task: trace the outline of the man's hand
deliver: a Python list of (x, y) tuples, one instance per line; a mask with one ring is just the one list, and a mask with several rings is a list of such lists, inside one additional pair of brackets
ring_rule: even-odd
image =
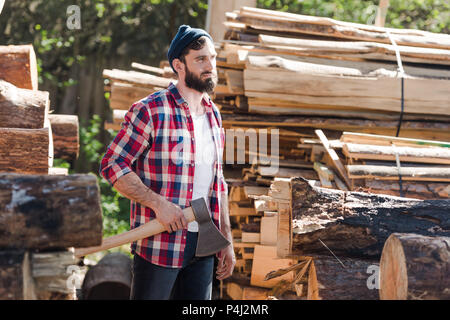
[(225, 248), (221, 250), (216, 273), (216, 278), (219, 280), (223, 280), (231, 276), (233, 272), (235, 264), (236, 264), (236, 260), (234, 252), (233, 247), (234, 246), (230, 245)]
[(152, 208), (155, 212), (157, 220), (163, 225), (166, 231), (170, 233), (182, 229), (187, 229), (188, 223), (185, 217), (181, 208), (177, 205), (161, 197), (160, 201)]

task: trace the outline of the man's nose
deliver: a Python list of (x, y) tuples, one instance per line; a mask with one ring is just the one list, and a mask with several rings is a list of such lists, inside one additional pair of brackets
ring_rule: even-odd
[(215, 66), (212, 60), (213, 59), (207, 59), (206, 65), (205, 67), (206, 71), (209, 71), (210, 72), (214, 70)]

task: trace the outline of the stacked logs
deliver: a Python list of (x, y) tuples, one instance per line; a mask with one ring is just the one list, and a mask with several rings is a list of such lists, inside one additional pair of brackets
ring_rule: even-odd
[(99, 189), (96, 177), (92, 175), (76, 174), (68, 175), (67, 169), (53, 168), (53, 159), (58, 158), (71, 161), (77, 157), (79, 145), (78, 136), (78, 120), (77, 116), (49, 114), (50, 104), (48, 92), (38, 90), (36, 59), (32, 45), (21, 46), (0, 46), (0, 299), (76, 299), (76, 283), (80, 288), (81, 282), (74, 277), (82, 276), (74, 273), (81, 270), (75, 257), (73, 247), (83, 247), (101, 244), (102, 222)]
[[(380, 272), (380, 299), (415, 298), (448, 299), (448, 284), (445, 280), (449, 269), (448, 232), (450, 200), (426, 200), (330, 189), (315, 186), (308, 180), (299, 177), (274, 181), (272, 196), (286, 200), (283, 213), (279, 210), (278, 241), (277, 246), (279, 256), (293, 255), (311, 255), (316, 261), (317, 280), (319, 284), (319, 296), (326, 299), (357, 298), (368, 299), (373, 296), (374, 291), (369, 284), (369, 267)], [(346, 287), (348, 295), (341, 297), (334, 295), (347, 284), (351, 286)], [(341, 282), (349, 271), (353, 276), (353, 281)], [(363, 270), (359, 266), (366, 266), (366, 276), (359, 277), (358, 284), (354, 283)], [(331, 272), (334, 278), (327, 276)], [(397, 282), (392, 284), (394, 277)], [(341, 288), (334, 292), (335, 287)], [(329, 256), (324, 260), (323, 255)]]

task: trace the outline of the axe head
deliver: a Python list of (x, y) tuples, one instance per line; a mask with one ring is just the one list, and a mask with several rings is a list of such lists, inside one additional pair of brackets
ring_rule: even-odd
[(208, 208), (204, 198), (199, 198), (191, 201), (191, 206), (193, 210), (195, 218), (195, 221), (197, 221), (199, 227), (197, 244), (196, 251), (196, 257), (202, 257), (212, 255), (227, 247), (230, 243), (221, 233), (213, 222)]

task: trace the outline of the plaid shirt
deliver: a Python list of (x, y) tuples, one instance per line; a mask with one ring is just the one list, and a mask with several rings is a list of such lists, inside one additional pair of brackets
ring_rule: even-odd
[[(188, 105), (172, 82), (167, 89), (156, 92), (133, 104), (125, 116), (121, 129), (108, 147), (100, 165), (100, 174), (112, 185), (122, 176), (133, 171), (139, 176), (145, 185), (168, 200), (178, 205), (182, 208), (189, 207), (192, 197), (195, 163), (195, 146), (193, 122)], [(181, 269), (186, 241), (187, 228), (171, 233), (166, 232), (131, 243), (132, 252), (157, 265)], [(209, 193), (209, 203), (213, 221), (220, 230), (220, 192), (227, 192), (227, 185), (224, 180), (222, 168), (222, 159), (225, 137), (220, 114), (217, 108), (205, 93), (202, 103), (205, 107), (218, 157), (214, 163), (214, 178)], [(130, 229), (135, 228), (155, 218), (155, 212), (151, 209), (131, 200), (130, 209)]]

